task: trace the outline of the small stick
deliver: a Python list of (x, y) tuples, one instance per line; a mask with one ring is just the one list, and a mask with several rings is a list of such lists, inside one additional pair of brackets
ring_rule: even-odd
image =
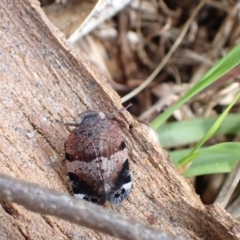
[(66, 194), (62, 194), (53, 190), (41, 187), (36, 184), (26, 182), (0, 173), (0, 199), (2, 200), (19, 204), (32, 211), (42, 214), (52, 215), (89, 228), (118, 238), (129, 240), (178, 240), (182, 238), (172, 236), (145, 224), (128, 217), (106, 209), (95, 204), (82, 200), (78, 199)]

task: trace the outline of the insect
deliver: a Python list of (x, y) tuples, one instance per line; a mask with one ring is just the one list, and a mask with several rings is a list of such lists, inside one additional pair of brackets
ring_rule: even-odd
[(110, 121), (120, 112), (127, 109), (130, 105), (128, 107), (119, 110), (111, 114), (106, 114), (100, 111), (90, 110), (85, 111), (78, 115), (76, 119), (76, 123), (66, 123), (67, 126), (76, 126), (71, 132), (65, 144), (65, 158), (68, 175), (70, 179), (72, 187), (72, 190), (75, 196), (101, 205), (107, 200), (111, 203), (116, 204), (121, 203), (129, 194), (131, 190), (131, 177), (129, 167), (129, 160), (128, 151), (126, 147), (125, 142), (118, 127)]

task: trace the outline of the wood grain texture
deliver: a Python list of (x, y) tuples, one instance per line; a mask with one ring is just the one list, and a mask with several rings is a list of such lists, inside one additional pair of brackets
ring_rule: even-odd
[[(66, 44), (64, 37), (48, 20), (39, 6), (39, 2), (35, 0), (16, 0), (12, 1), (2, 0), (0, 4), (0, 36), (1, 40), (0, 51), (0, 112), (0, 143), (0, 172), (66, 193), (68, 192), (68, 183), (65, 177), (66, 173), (63, 161), (64, 155), (63, 146), (69, 132), (62, 122), (72, 122), (77, 114), (87, 109), (95, 109), (108, 113), (120, 108), (120, 98), (90, 64), (86, 55), (75, 50)], [(145, 131), (128, 113), (118, 114), (119, 123), (125, 121), (126, 126), (121, 128), (130, 152), (130, 164), (133, 180), (133, 190), (128, 199), (119, 205), (106, 204), (105, 207), (116, 211), (125, 215), (134, 217), (172, 234), (182, 236), (187, 239), (240, 239), (240, 226), (231, 216), (218, 206), (204, 206), (188, 182), (176, 172), (167, 154), (163, 149), (146, 137)], [(106, 236), (53, 217), (38, 215), (14, 204), (3, 202), (0, 206), (0, 224), (1, 240), (24, 239), (111, 239)], [(127, 129), (129, 125), (135, 126), (132, 130)]]

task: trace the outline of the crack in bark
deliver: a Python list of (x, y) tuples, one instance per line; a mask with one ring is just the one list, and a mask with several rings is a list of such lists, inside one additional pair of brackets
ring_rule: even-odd
[(15, 219), (18, 219), (20, 215), (19, 214), (18, 210), (12, 205), (14, 204), (1, 200), (0, 199), (0, 203), (4, 211)]
[(21, 216), (17, 209), (17, 208), (14, 207), (12, 203), (4, 201), (5, 200), (0, 200), (0, 205), (1, 205), (3, 210), (14, 219), (11, 220), (9, 220), (14, 222), (14, 224), (13, 224), (25, 240), (31, 240), (24, 232), (21, 228), (21, 227), (18, 222), (19, 221), (21, 221)]

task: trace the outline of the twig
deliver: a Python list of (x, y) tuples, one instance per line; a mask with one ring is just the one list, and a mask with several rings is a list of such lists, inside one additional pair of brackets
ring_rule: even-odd
[(225, 183), (216, 200), (214, 201), (217, 203), (219, 203), (222, 208), (226, 208), (227, 205), (232, 195), (232, 194), (236, 188), (237, 184), (238, 185), (240, 178), (240, 161), (239, 161), (234, 170), (229, 175), (226, 182)]
[(152, 73), (144, 82), (131, 92), (124, 96), (121, 101), (123, 103), (127, 101), (139, 93), (153, 81), (154, 79), (166, 64), (174, 52), (180, 44), (181, 43), (189, 28), (193, 20), (196, 16), (199, 11), (204, 5), (206, 0), (201, 0), (197, 7), (196, 7), (192, 13), (192, 14), (185, 24), (179, 36), (172, 46), (171, 48), (162, 61)]
[(62, 194), (52, 190), (41, 187), (35, 184), (16, 179), (0, 173), (0, 199), (10, 202), (17, 203), (32, 211), (42, 214), (52, 215), (89, 228), (116, 237), (128, 240), (152, 240), (150, 239), (159, 240), (177, 240), (183, 238), (176, 237), (160, 231), (142, 223), (96, 205), (83, 200), (80, 200), (66, 194)]
[(237, 219), (238, 221), (240, 217), (240, 196), (239, 196), (226, 208), (227, 212), (231, 214), (233, 218)]

